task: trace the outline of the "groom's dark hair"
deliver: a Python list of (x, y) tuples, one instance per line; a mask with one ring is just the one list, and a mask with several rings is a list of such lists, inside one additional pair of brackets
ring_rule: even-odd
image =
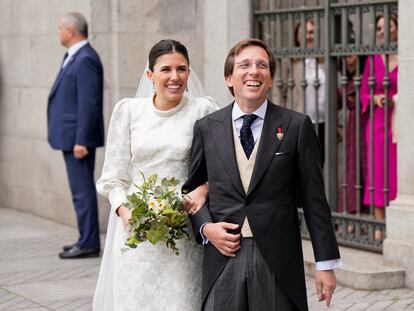
[[(258, 39), (254, 38), (249, 38), (238, 42), (229, 52), (225, 61), (224, 68), (224, 77), (227, 78), (233, 73), (234, 65), (234, 60), (236, 56), (240, 54), (243, 49), (249, 46), (257, 46), (263, 48), (266, 52), (269, 58), (269, 68), (271, 77), (273, 80), (275, 73), (275, 68), (276, 66), (274, 57), (267, 45), (262, 41)], [(234, 97), (233, 87), (229, 87), (230, 92)]]
[(189, 66), (189, 57), (187, 49), (181, 42), (175, 40), (169, 39), (165, 39), (160, 41), (152, 47), (149, 53), (148, 60), (148, 66), (149, 70), (153, 72), (154, 71), (154, 67), (158, 58), (163, 55), (167, 54), (178, 53), (182, 54), (186, 59)]

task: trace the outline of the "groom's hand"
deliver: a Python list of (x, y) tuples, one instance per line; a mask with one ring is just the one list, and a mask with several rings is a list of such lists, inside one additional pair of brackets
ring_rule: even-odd
[(225, 256), (231, 257), (235, 257), (237, 252), (240, 248), (240, 234), (234, 234), (228, 233), (228, 230), (235, 230), (239, 228), (239, 225), (230, 223), (222, 222), (217, 223), (210, 223), (206, 224), (203, 228), (203, 235), (215, 246), (218, 251)]
[(319, 302), (326, 300), (326, 305), (329, 306), (332, 298), (333, 293), (336, 287), (336, 280), (335, 275), (333, 270), (328, 270), (324, 271), (316, 271), (315, 281), (316, 285), (316, 289), (317, 295)]

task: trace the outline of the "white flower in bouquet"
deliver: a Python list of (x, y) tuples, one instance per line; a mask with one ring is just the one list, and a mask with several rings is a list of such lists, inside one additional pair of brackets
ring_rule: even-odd
[(158, 202), (155, 198), (156, 197), (150, 196), (150, 200), (149, 198), (148, 203), (149, 208), (150, 208), (154, 210), (159, 211), (161, 208), (160, 204)]

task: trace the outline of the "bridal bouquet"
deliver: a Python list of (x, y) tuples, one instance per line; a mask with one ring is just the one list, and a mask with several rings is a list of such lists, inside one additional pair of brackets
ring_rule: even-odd
[[(177, 191), (175, 187), (180, 183), (176, 178), (164, 178), (158, 183), (158, 174), (152, 174), (147, 178), (141, 173), (144, 182), (140, 186), (136, 185), (138, 191), (128, 196), (128, 202), (126, 205), (131, 211), (132, 216), (129, 221), (128, 228), (130, 233), (125, 243), (130, 248), (136, 248), (140, 242), (148, 241), (155, 245), (162, 240), (166, 243), (166, 247), (171, 249), (178, 256), (179, 252), (175, 242), (185, 237), (190, 238), (186, 230), (187, 224), (187, 214), (184, 207), (185, 201)], [(127, 248), (122, 251), (129, 250)]]

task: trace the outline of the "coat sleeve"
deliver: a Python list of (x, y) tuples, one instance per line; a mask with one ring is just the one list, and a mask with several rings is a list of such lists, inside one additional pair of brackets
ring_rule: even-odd
[(299, 133), (297, 151), (298, 149), (298, 161), (299, 189), (303, 202), (303, 209), (308, 230), (310, 234), (314, 252), (315, 261), (322, 261), (340, 258), (339, 250), (333, 228), (330, 209), (326, 199), (322, 174), (320, 145), (310, 118), (307, 115), (300, 126)]
[(362, 82), (360, 92), (360, 99), (361, 103), (362, 113), (366, 113), (369, 109), (370, 101), (371, 98), (370, 93), (370, 89), (368, 83), (369, 77), (370, 77), (371, 57), (368, 57), (366, 62), (362, 76)]
[(76, 81), (78, 106), (77, 117), (77, 125), (75, 143), (80, 145), (89, 146), (93, 140), (94, 136), (98, 135), (97, 130), (99, 127), (99, 119), (102, 113), (103, 87), (103, 72), (99, 62), (89, 57), (85, 57), (80, 61)]
[[(199, 125), (199, 121), (197, 121), (194, 126), (189, 167), (188, 178), (184, 184), (182, 188), (182, 192), (187, 193), (193, 190), (202, 184), (208, 181), (207, 168), (203, 141)], [(208, 208), (208, 199), (206, 205), (199, 211), (195, 214), (190, 216), (196, 241), (201, 244), (203, 241), (200, 231), (202, 225), (208, 222), (213, 222)]]

